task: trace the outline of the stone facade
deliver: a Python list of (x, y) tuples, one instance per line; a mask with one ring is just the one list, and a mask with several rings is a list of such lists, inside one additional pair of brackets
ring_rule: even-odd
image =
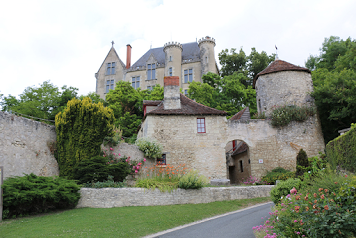
[(55, 127), (47, 124), (3, 112), (0, 111), (0, 165), (4, 166), (4, 178), (15, 176), (23, 176), (23, 173), (29, 174), (33, 173), (39, 176), (51, 176), (58, 175), (59, 173), (57, 161), (51, 153), (47, 143), (54, 142), (56, 139)]
[(261, 197), (270, 197), (270, 191), (274, 186), (264, 185), (266, 186), (253, 186), (249, 187), (245, 186), (241, 187), (209, 187), (196, 190), (191, 189), (187, 190), (181, 189), (174, 190), (171, 192), (162, 192), (157, 189), (153, 190), (138, 188), (104, 188), (100, 189), (84, 188), (80, 190), (81, 197), (76, 208), (86, 207), (99, 208), (106, 208), (130, 206), (157, 206), (164, 205), (189, 204), (208, 203), (218, 201), (223, 201)]
[(151, 89), (156, 85), (164, 85), (163, 77), (168, 76), (178, 76), (181, 80), (179, 86), (185, 93), (189, 86), (189, 81), (195, 81), (202, 82), (201, 77), (208, 72), (218, 73), (214, 50), (216, 40), (208, 36), (196, 42), (181, 44), (177, 42), (168, 42), (162, 47), (150, 49), (136, 62), (131, 67), (131, 46), (127, 45), (127, 58), (126, 66), (120, 59), (114, 47), (112, 47), (98, 71), (95, 75), (96, 79), (96, 92), (101, 98), (105, 99), (106, 93), (111, 89), (113, 89), (118, 81), (126, 81), (131, 83), (134, 88)]

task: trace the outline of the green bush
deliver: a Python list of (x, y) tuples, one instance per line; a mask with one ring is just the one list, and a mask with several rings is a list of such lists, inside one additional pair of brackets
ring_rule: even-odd
[(125, 162), (121, 162), (117, 161), (118, 162), (112, 164), (108, 162), (108, 158), (101, 156), (97, 156), (81, 161), (73, 170), (74, 174), (74, 178), (83, 184), (87, 183), (96, 182), (102, 182), (107, 179), (109, 175), (113, 176), (113, 180), (116, 182), (122, 182), (131, 171), (129, 167), (129, 164)]
[(63, 112), (58, 113), (55, 120), (57, 139), (57, 160), (60, 172), (60, 176), (64, 176), (70, 178), (74, 178), (73, 170), (80, 161), (91, 158), (100, 154), (100, 147), (103, 142), (103, 139), (107, 136), (113, 136), (113, 128), (114, 116), (112, 110), (104, 107), (102, 103), (95, 104), (87, 97), (81, 100), (74, 98), (68, 102), (66, 107)]
[(141, 139), (137, 139), (135, 144), (137, 145), (142, 152), (144, 152), (144, 155), (148, 158), (156, 159), (157, 158), (161, 158), (162, 156), (162, 145), (157, 142), (157, 141), (147, 138), (139, 138)]
[(327, 159), (330, 164), (332, 169), (336, 169), (336, 168), (340, 167), (347, 170), (351, 172), (356, 172), (356, 161), (355, 157), (356, 153), (356, 128), (354, 125), (349, 131), (342, 135), (331, 141), (327, 144), (326, 149)]
[(298, 190), (302, 185), (302, 181), (299, 179), (294, 178), (290, 178), (285, 181), (283, 181), (279, 182), (274, 188), (273, 187), (270, 193), (272, 200), (275, 204), (278, 204), (280, 202), (281, 198), (287, 196), (290, 192), (291, 189), (295, 188)]
[(153, 189), (157, 188), (161, 191), (163, 192), (166, 191), (171, 191), (178, 188), (178, 179), (167, 179), (161, 178), (155, 177), (157, 178), (148, 178), (138, 179), (136, 182), (135, 187), (145, 188), (149, 189)]
[(203, 175), (198, 176), (198, 171), (196, 170), (192, 170), (179, 179), (178, 187), (180, 188), (187, 189), (199, 189), (203, 187), (208, 184), (208, 182), (207, 178)]
[(303, 149), (299, 149), (301, 150), (299, 151), (296, 159), (297, 164), (296, 167), (296, 177), (301, 176), (305, 173), (303, 172), (307, 172), (310, 165), (307, 154), (306, 153)]
[(78, 192), (80, 188), (74, 181), (58, 177), (43, 177), (32, 174), (19, 177), (7, 178), (2, 184), (3, 192), (3, 218), (10, 218), (19, 216), (45, 212), (57, 209), (74, 208), (77, 204), (81, 194)]
[(107, 180), (105, 180), (102, 182), (89, 182), (83, 185), (84, 187), (91, 188), (105, 188), (109, 187), (114, 188), (120, 188), (125, 187), (127, 186), (125, 181), (123, 182), (115, 182), (113, 176), (109, 175)]
[(290, 178), (294, 178), (295, 177), (295, 173), (280, 167), (278, 167), (269, 172), (267, 172), (267, 174), (261, 178), (261, 181), (265, 182), (263, 183), (272, 185), (275, 184), (276, 180), (282, 180), (282, 181), (286, 180)]
[(289, 106), (285, 105), (286, 106), (275, 106), (274, 110), (272, 112), (271, 116), (272, 122), (271, 120), (272, 126), (276, 127), (280, 126), (284, 126), (288, 125), (291, 121), (297, 121), (301, 122), (306, 120), (311, 116), (315, 115), (317, 110), (313, 107), (307, 106), (303, 106), (301, 107), (293, 105)]

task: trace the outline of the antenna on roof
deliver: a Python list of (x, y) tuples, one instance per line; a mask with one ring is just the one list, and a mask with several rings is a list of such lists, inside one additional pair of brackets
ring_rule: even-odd
[(280, 59), (278, 57), (278, 49), (276, 45), (275, 44), (276, 53), (275, 60), (276, 60)]

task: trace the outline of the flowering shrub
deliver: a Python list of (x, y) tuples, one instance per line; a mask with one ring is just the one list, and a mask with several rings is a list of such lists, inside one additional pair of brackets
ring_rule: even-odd
[(135, 143), (139, 148), (142, 152), (144, 152), (145, 157), (154, 159), (162, 157), (162, 145), (157, 142), (157, 141), (147, 138), (139, 138), (141, 139), (137, 139)]
[(295, 177), (295, 173), (279, 167), (278, 167), (269, 172), (264, 176), (260, 179), (266, 184), (275, 184), (276, 180), (282, 180), (282, 181), (286, 180), (290, 178), (294, 178)]
[(300, 121), (300, 122), (304, 121), (308, 119), (308, 117), (312, 116), (316, 113), (316, 109), (314, 107), (304, 106), (301, 107), (293, 105), (287, 106), (289, 105), (284, 105), (286, 106), (274, 106), (273, 109), (271, 116), (272, 122), (272, 126), (278, 127), (279, 126), (284, 126), (288, 125), (291, 121)]
[(274, 232), (280, 237), (321, 237), (325, 238), (332, 237), (353, 237), (356, 233), (356, 203), (355, 199), (356, 193), (356, 176), (349, 178), (345, 175), (342, 184), (339, 188), (336, 187), (332, 190), (320, 187), (314, 192), (297, 191), (294, 187), (288, 195), (282, 198), (281, 203), (275, 206), (275, 211), (270, 214), (270, 218), (266, 221), (265, 225), (272, 225), (274, 229), (266, 230), (260, 229), (259, 232), (263, 232), (272, 236)]
[(281, 197), (284, 197), (289, 194), (289, 193), (292, 188), (296, 188), (298, 189), (301, 187), (302, 183), (302, 182), (300, 179), (290, 178), (288, 180), (280, 182), (271, 190), (270, 194), (273, 202), (276, 204), (280, 203)]
[(198, 171), (196, 170), (191, 170), (185, 175), (179, 179), (179, 183), (178, 184), (179, 188), (188, 189), (199, 189), (203, 187), (208, 184), (208, 182), (207, 178), (203, 175), (198, 175)]
[(250, 176), (251, 177), (244, 179), (243, 177), (242, 179), (242, 183), (245, 185), (255, 185), (268, 184), (266, 183), (260, 179), (256, 177)]

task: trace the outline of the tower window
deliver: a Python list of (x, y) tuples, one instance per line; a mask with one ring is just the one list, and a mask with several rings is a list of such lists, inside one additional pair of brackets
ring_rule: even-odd
[(193, 69), (188, 69), (184, 70), (184, 83), (192, 82), (193, 80)]
[(110, 62), (112, 63), (107, 63), (106, 75), (109, 75), (117, 73), (115, 71), (116, 63), (114, 62)]
[(138, 77), (132, 77), (132, 87), (136, 89), (140, 87), (140, 76), (136, 76)]
[(149, 80), (156, 79), (155, 68), (156, 70), (156, 65), (154, 64), (148, 64), (147, 67), (147, 80)]
[(172, 56), (170, 56), (169, 60), (171, 63), (172, 59)]
[(108, 93), (110, 89), (113, 90), (114, 88), (114, 80), (113, 79), (111, 80), (107, 80), (106, 83), (106, 93)]
[(172, 76), (172, 67), (169, 68), (169, 74), (168, 72), (169, 76)]
[(205, 122), (205, 118), (197, 118), (197, 132), (200, 133), (206, 133)]

